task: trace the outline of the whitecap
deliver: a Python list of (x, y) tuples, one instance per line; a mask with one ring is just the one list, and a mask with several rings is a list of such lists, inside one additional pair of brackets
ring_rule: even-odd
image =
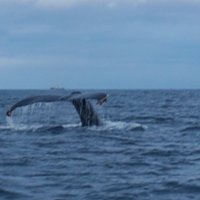
[(120, 130), (131, 131), (135, 131), (139, 130), (143, 131), (147, 129), (147, 126), (141, 125), (143, 124), (135, 123), (128, 122), (116, 121), (105, 121), (103, 125), (104, 126), (98, 126), (100, 127), (94, 126), (89, 129), (93, 130), (106, 131)]

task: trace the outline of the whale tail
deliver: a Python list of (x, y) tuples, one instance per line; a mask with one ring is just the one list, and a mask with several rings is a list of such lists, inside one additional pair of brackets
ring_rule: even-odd
[(21, 107), (37, 103), (46, 102), (59, 102), (66, 101), (71, 102), (74, 106), (80, 118), (83, 127), (84, 126), (101, 125), (102, 123), (100, 119), (94, 109), (90, 101), (88, 100), (97, 100), (97, 104), (102, 105), (105, 101), (106, 103), (108, 95), (105, 93), (87, 93), (83, 94), (80, 92), (72, 92), (70, 95), (66, 96), (48, 95), (34, 96), (26, 98), (20, 101), (15, 104), (7, 111), (6, 115), (9, 117), (11, 116), (13, 111), (18, 108)]

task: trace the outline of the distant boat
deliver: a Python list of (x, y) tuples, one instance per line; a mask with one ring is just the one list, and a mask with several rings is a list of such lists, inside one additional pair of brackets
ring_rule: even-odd
[(51, 87), (50, 90), (59, 91), (63, 91), (66, 90), (62, 87)]

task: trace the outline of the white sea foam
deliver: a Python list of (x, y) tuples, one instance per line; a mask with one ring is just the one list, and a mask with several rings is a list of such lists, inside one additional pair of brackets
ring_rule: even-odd
[(65, 127), (67, 129), (68, 128), (72, 128), (81, 127), (81, 123), (77, 123), (75, 124), (68, 124), (62, 125), (64, 129)]
[(92, 127), (89, 129), (93, 129), (101, 131), (105, 131), (122, 130), (128, 131), (135, 130), (146, 130), (147, 128), (148, 127), (138, 123), (125, 122), (119, 121), (105, 121), (103, 126), (98, 126), (100, 127), (94, 126), (96, 127)]
[[(46, 124), (48, 125), (44, 124), (32, 124), (18, 123), (14, 123), (13, 118), (11, 117), (7, 117), (6, 120), (7, 121), (7, 125), (4, 125), (0, 126), (0, 130), (8, 130), (25, 131), (38, 131), (36, 130), (41, 129), (45, 127), (46, 129), (46, 127), (51, 128), (55, 127), (57, 125)], [(59, 125), (66, 129), (71, 128), (81, 127), (81, 123), (75, 123), (71, 124), (67, 124)]]
[[(142, 130), (146, 130), (147, 128), (147, 126), (137, 123), (128, 122), (118, 121), (104, 121), (104, 124), (101, 126), (95, 126), (89, 127), (90, 130), (101, 131), (111, 131), (116, 130), (131, 131)], [(31, 124), (18, 123), (14, 123), (12, 118), (11, 117), (7, 117), (7, 126), (1, 126), (0, 129), (10, 129), (19, 131), (23, 131), (27, 130), (36, 131), (41, 128), (47, 127), (50, 128), (55, 126), (56, 125), (33, 124), (29, 125)], [(61, 124), (61, 125), (64, 129), (81, 127), (81, 123), (72, 123), (68, 124)]]

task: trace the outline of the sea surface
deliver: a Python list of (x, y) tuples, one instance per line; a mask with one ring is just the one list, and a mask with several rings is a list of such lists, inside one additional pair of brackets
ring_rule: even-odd
[[(81, 127), (78, 115), (70, 103), (42, 103), (17, 109), (14, 113), (12, 118), (6, 118), (5, 114), (11, 105), (24, 98), (34, 95), (54, 94), (58, 92), (65, 96), (72, 91), (30, 90), (0, 90), (0, 200), (130, 200), (175, 200), (200, 199), (200, 90), (110, 90), (106, 91), (109, 95), (108, 102), (102, 106), (98, 106), (93, 103), (104, 123), (102, 127)], [(82, 92), (96, 92), (91, 90)]]

